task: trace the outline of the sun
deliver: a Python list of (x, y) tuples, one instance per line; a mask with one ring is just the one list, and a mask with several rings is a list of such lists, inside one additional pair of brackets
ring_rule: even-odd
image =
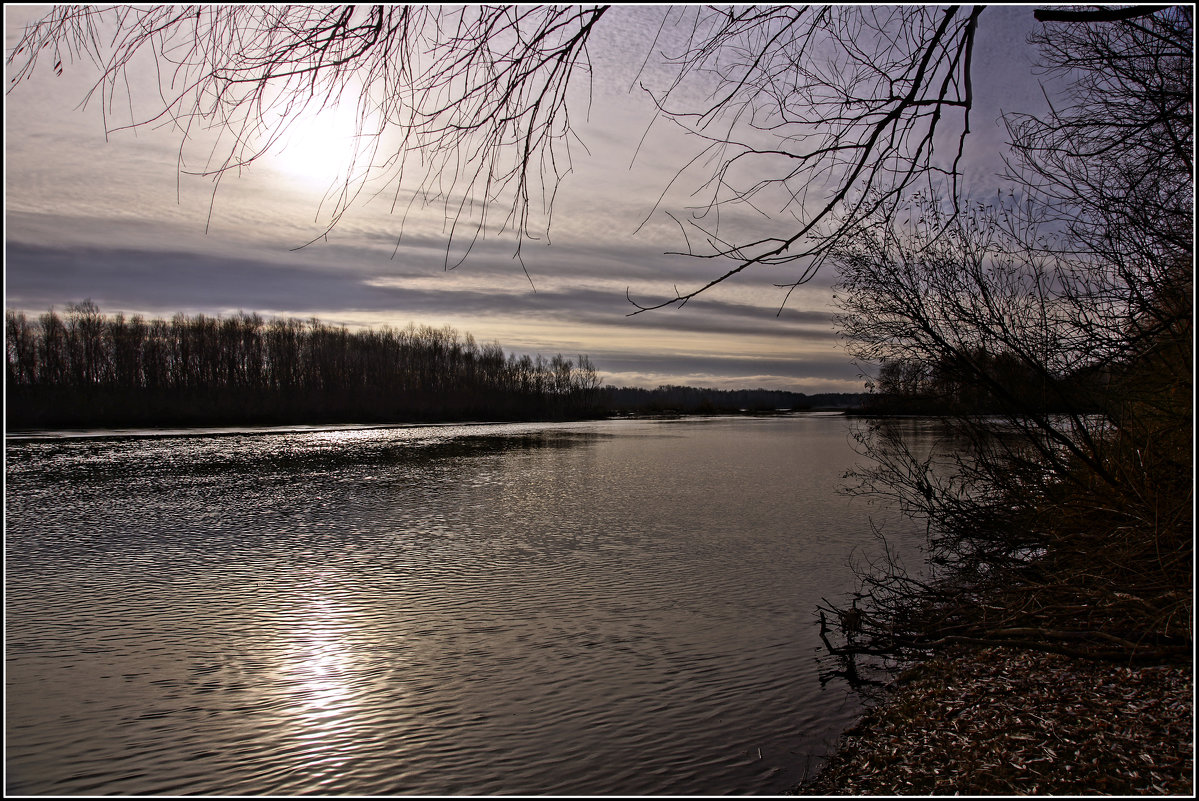
[(352, 166), (358, 129), (356, 117), (352, 110), (341, 107), (325, 107), (316, 112), (306, 113), (290, 122), (267, 159), (271, 167), (290, 181), (320, 190), (329, 189), (334, 183), (344, 181)]

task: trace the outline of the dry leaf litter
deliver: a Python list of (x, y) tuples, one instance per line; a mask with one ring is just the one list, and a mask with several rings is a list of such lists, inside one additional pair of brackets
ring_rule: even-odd
[(838, 751), (818, 775), (795, 791), (803, 795), (940, 795), (1043, 794), (1064, 795), (1133, 794), (1192, 795), (1194, 786), (1193, 670), (1191, 666), (1129, 667), (1006, 648), (986, 648), (942, 654), (906, 672), (890, 688), (886, 698), (843, 736)]

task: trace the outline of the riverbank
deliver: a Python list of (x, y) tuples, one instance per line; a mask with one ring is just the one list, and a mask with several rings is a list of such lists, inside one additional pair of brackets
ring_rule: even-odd
[(838, 750), (819, 774), (794, 790), (798, 795), (1109, 794), (1155, 794), (1192, 796), (1194, 787), (1193, 665), (1132, 668), (1022, 650), (994, 647), (941, 654), (903, 674), (889, 687), (883, 700), (842, 736)]

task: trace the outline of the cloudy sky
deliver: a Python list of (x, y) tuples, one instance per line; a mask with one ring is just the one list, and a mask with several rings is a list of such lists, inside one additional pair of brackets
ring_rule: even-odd
[[(240, 310), (357, 326), (449, 325), (515, 353), (588, 354), (607, 383), (652, 386), (669, 383), (730, 388), (759, 386), (807, 392), (862, 390), (862, 378), (841, 345), (831, 319), (829, 272), (789, 296), (773, 285), (795, 278), (790, 272), (747, 271), (684, 306), (632, 316), (626, 292), (642, 302), (659, 301), (702, 284), (722, 271), (710, 261), (667, 255), (684, 244), (668, 212), (688, 203), (680, 183), (661, 205), (658, 197), (700, 145), (654, 119), (650, 98), (629, 84), (652, 47), (665, 7), (617, 7), (602, 19), (591, 49), (595, 85), (590, 108), (571, 112), (584, 149), (573, 149), (573, 167), (557, 194), (549, 239), (523, 245), (523, 270), (509, 236), (490, 236), (476, 244), (465, 264), (447, 272), (444, 215), (411, 212), (403, 226), (388, 197), (362, 198), (325, 238), (296, 250), (324, 230), (321, 200), (348, 124), (335, 109), (298, 125), (292, 145), (223, 180), (214, 197), (211, 179), (179, 173), (179, 139), (171, 130), (106, 131), (98, 105), (78, 106), (98, 75), (90, 62), (64, 62), (63, 75), (55, 75), (49, 62), (7, 94), (5, 105), (5, 287), (7, 308), (37, 313), (90, 297), (103, 311), (166, 317), (176, 312), (229, 315)], [(974, 71), (975, 106), (966, 172), (981, 192), (991, 191), (1003, 143), (999, 112), (1040, 108), (1041, 94), (1026, 37), (1033, 27), (1032, 6), (990, 8), (981, 19)], [(43, 8), (5, 5), (6, 54), (13, 50), (26, 22), (41, 15)], [(149, 83), (133, 87), (136, 99), (154, 100)]]

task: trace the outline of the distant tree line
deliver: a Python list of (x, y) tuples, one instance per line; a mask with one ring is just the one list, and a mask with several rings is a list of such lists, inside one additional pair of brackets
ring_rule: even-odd
[(51, 310), (35, 319), (11, 310), (6, 313), (6, 377), (7, 423), (9, 427), (322, 422), (391, 422), (469, 419), (552, 419), (599, 414), (603, 395), (591, 360), (506, 354), (498, 344), (483, 345), (449, 327), (414, 326), (353, 331), (314, 320), (270, 319), (246, 312), (230, 317), (177, 314), (169, 320), (103, 314), (91, 300), (69, 305), (64, 316)]
[(992, 353), (982, 348), (968, 348), (958, 353), (946, 354), (937, 359), (895, 358), (882, 360), (874, 379), (867, 382), (869, 392), (859, 410), (868, 414), (914, 414), (923, 415), (1081, 412), (1098, 410), (1097, 396), (1105, 391), (1110, 380), (1110, 370), (1081, 369), (1062, 375), (1054, 375), (1029, 364), (1013, 351)]
[(802, 411), (817, 408), (851, 408), (862, 402), (865, 396), (860, 393), (826, 393), (813, 395), (777, 390), (756, 389), (722, 390), (671, 385), (664, 385), (653, 389), (609, 386), (604, 389), (606, 406), (614, 412), (702, 414), (707, 413), (770, 412), (785, 410)]

